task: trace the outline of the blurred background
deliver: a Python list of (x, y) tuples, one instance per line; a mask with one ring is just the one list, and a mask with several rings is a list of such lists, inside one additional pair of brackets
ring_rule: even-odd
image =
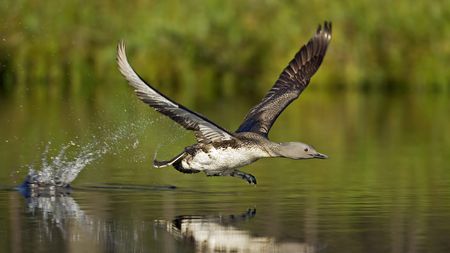
[[(199, 250), (152, 228), (155, 220), (163, 219), (169, 221), (179, 215), (208, 215), (195, 218), (214, 225), (210, 218), (226, 214), (241, 214), (256, 207), (256, 213), (250, 222), (233, 225), (237, 234), (245, 234), (248, 241), (265, 239), (273, 248), (291, 246), (324, 252), (448, 252), (450, 228), (450, 166), (450, 1), (364, 0), (326, 1), (322, 0), (302, 1), (149, 1), (88, 1), (24, 0), (20, 1), (0, 1), (0, 190), (0, 212), (0, 250), (19, 252), (34, 249), (41, 251), (129, 252), (132, 246), (136, 252), (148, 252), (158, 246), (161, 252), (194, 252)], [(301, 141), (311, 144), (331, 158), (326, 160), (295, 161), (284, 159), (263, 160), (242, 169), (258, 178), (258, 187), (250, 187), (241, 180), (226, 177), (208, 178), (201, 174), (186, 175), (171, 169), (150, 169), (155, 150), (161, 159), (170, 158), (195, 141), (192, 135), (139, 101), (118, 72), (115, 59), (117, 42), (125, 40), (130, 63), (143, 78), (165, 94), (232, 131), (236, 129), (247, 112), (265, 94), (294, 55), (325, 20), (333, 21), (333, 37), (324, 61), (305, 92), (279, 118), (269, 134), (273, 141)], [(82, 172), (73, 182), (75, 189), (70, 198), (26, 198), (9, 189), (21, 183), (31, 169)], [(246, 253), (255, 246), (249, 242)]]
[(163, 86), (166, 92), (179, 94), (188, 103), (241, 94), (258, 98), (266, 91), (302, 44), (313, 34), (318, 24), (326, 20), (333, 21), (333, 40), (323, 68), (314, 79), (316, 83), (311, 89), (380, 90), (406, 90), (416, 92), (448, 92), (450, 77), (450, 3), (444, 0), (411, 2), (407, 0), (389, 1), (321, 1), (137, 1), (133, 2), (111, 1), (80, 2), (71, 0), (63, 3), (53, 0), (43, 2), (29, 1), (1, 1), (0, 8), (1, 21), (0, 26), (0, 94), (7, 95), (15, 93), (31, 95), (41, 93), (45, 96), (73, 96), (91, 94), (106, 88), (121, 78), (117, 73), (114, 59), (116, 44), (121, 38), (127, 42), (133, 65), (157, 86)]

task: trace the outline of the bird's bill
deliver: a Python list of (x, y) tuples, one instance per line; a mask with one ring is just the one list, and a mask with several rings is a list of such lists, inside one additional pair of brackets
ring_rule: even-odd
[(328, 156), (324, 154), (319, 153), (315, 153), (313, 157), (319, 159), (324, 159), (328, 158)]

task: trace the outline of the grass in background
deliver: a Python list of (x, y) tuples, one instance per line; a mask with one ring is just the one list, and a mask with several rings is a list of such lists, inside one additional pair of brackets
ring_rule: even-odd
[(92, 94), (122, 80), (115, 66), (115, 47), (120, 38), (127, 41), (131, 63), (146, 80), (190, 104), (198, 99), (203, 101), (239, 94), (259, 99), (268, 89), (302, 44), (312, 36), (318, 24), (326, 20), (333, 21), (333, 37), (330, 49), (323, 66), (314, 80), (313, 88), (371, 90), (387, 89), (428, 90), (449, 91), (450, 76), (450, 1), (418, 1), (413, 4), (406, 0), (394, 1), (288, 1), (153, 1), (143, 0), (132, 3), (119, 1), (101, 1), (91, 2), (50, 0), (41, 2), (29, 1), (1, 1), (0, 9), (0, 94), (38, 94), (58, 96), (62, 94)]

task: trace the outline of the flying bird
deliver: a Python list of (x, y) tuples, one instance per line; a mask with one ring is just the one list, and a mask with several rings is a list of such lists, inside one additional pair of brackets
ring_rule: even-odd
[(198, 113), (192, 111), (164, 95), (142, 79), (132, 68), (128, 62), (123, 41), (118, 44), (117, 60), (118, 66), (121, 73), (132, 87), (140, 100), (152, 107), (157, 111), (168, 117), (186, 129), (194, 132), (197, 142), (191, 146), (185, 147), (183, 151), (170, 160), (160, 161), (154, 159), (153, 164), (156, 168), (171, 166), (182, 173), (194, 173), (203, 172), (208, 176), (230, 176), (243, 179), (252, 184), (256, 184), (256, 178), (252, 175), (238, 170), (238, 168), (245, 166), (261, 158), (272, 157), (282, 157), (294, 159), (308, 159), (313, 158), (324, 159), (328, 157), (318, 152), (310, 145), (300, 142), (274, 142), (268, 139), (268, 134), (273, 124), (286, 107), (297, 98), (308, 85), (311, 78), (321, 65), (331, 39), (332, 27), (330, 22), (324, 22), (323, 26), (319, 26), (313, 37), (304, 45), (300, 49), (282, 72), (278, 79), (259, 104), (255, 105), (249, 112), (240, 126), (235, 132), (230, 132)]

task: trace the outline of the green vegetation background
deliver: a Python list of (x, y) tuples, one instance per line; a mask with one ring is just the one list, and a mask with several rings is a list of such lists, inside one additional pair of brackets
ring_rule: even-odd
[(54, 96), (93, 93), (121, 80), (115, 65), (115, 49), (118, 41), (123, 38), (128, 45), (131, 63), (142, 76), (157, 87), (164, 86), (164, 91), (188, 103), (197, 99), (206, 100), (238, 94), (258, 98), (265, 93), (302, 44), (306, 42), (314, 32), (318, 24), (326, 20), (333, 21), (333, 37), (331, 47), (323, 66), (314, 80), (317, 84), (312, 89), (398, 90), (403, 89), (418, 91), (427, 90), (448, 91), (450, 86), (450, 1), (410, 1), (406, 0), (390, 1), (359, 1), (355, 0), (339, 1), (261, 1), (257, 0), (243, 1), (151, 1), (147, 0), (133, 1), (38, 1), (0, 1), (0, 94), (28, 94), (37, 91)]

